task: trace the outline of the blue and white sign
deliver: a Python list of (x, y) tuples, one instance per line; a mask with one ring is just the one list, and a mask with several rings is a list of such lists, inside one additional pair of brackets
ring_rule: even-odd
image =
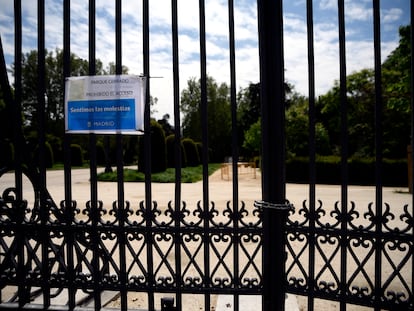
[(71, 133), (124, 134), (142, 134), (144, 129), (143, 114), (144, 116), (145, 91), (146, 81), (145, 77), (130, 75), (112, 75), (110, 76), (91, 76), (73, 77), (67, 78), (65, 88), (65, 128), (66, 132)]

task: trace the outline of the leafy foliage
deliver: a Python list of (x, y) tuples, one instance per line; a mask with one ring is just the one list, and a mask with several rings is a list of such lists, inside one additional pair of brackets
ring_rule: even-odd
[[(231, 150), (231, 120), (229, 96), (229, 88), (225, 83), (219, 84), (213, 78), (208, 77), (206, 82), (207, 88), (207, 112), (208, 140), (211, 158), (211, 162), (221, 162), (226, 155), (230, 154)], [(189, 137), (195, 141), (202, 141), (201, 99), (201, 80), (197, 81), (193, 78), (187, 82), (187, 88), (182, 91), (181, 100), (181, 110), (184, 115), (182, 126), (183, 126), (183, 137)]]
[[(376, 99), (375, 94), (375, 70), (366, 68), (348, 75), (346, 84), (347, 90), (346, 111), (350, 156), (369, 157), (375, 155), (375, 126), (376, 122), (383, 126), (382, 143), (383, 156), (393, 158), (401, 158), (406, 156), (406, 146), (409, 142), (410, 130), (410, 88), (411, 74), (410, 67), (411, 55), (410, 26), (400, 27), (400, 44), (388, 57), (381, 67), (382, 75), (382, 119), (375, 120)], [(316, 103), (316, 122), (315, 126), (316, 142), (316, 152), (321, 155), (339, 154), (342, 142), (341, 131), (341, 113), (345, 111), (340, 100), (340, 89), (339, 82), (335, 80), (333, 88), (319, 98)], [(286, 111), (286, 129), (287, 151), (290, 156), (306, 156), (309, 152), (309, 131), (308, 100), (303, 96), (297, 93), (292, 85), (285, 83)], [(258, 152), (260, 144), (260, 135), (258, 122), (260, 115), (260, 84), (252, 84), (239, 92), (238, 122), (239, 128), (239, 134), (243, 143), (243, 151), (250, 157), (252, 152)]]
[[(250, 83), (248, 87), (240, 90), (238, 94), (238, 101), (237, 118), (239, 135), (239, 139), (242, 143), (245, 138), (245, 134), (259, 119), (261, 115), (260, 90), (260, 83)], [(249, 143), (246, 143), (248, 148)], [(252, 151), (249, 148), (248, 151)], [(243, 145), (244, 148), (244, 142)], [(259, 149), (256, 150), (259, 151)]]
[(83, 166), (84, 160), (82, 147), (80, 145), (76, 144), (71, 144), (70, 148), (71, 150), (71, 164), (74, 166)]
[(249, 155), (253, 156), (260, 153), (261, 147), (261, 119), (259, 118), (255, 123), (254, 122), (246, 132), (245, 130), (244, 137), (243, 148), (246, 150)]
[[(167, 166), (168, 168), (177, 166), (176, 165), (175, 152), (175, 143), (176, 143), (174, 133), (166, 137), (167, 158)], [(180, 141), (181, 159), (181, 167), (186, 167), (187, 161), (186, 155), (182, 141)]]
[[(46, 106), (47, 127), (52, 133), (58, 130), (63, 131), (64, 107), (63, 108), (64, 96), (63, 59), (63, 51), (58, 49), (53, 52), (44, 51), (46, 55), (45, 60), (45, 86), (46, 92), (44, 95), (47, 102)], [(37, 129), (38, 83), (37, 69), (38, 63), (38, 51), (33, 50), (23, 55), (22, 60), (22, 104), (26, 130)], [(86, 75), (88, 72), (88, 62), (72, 54), (71, 57), (71, 76)], [(102, 64), (99, 60), (97, 63), (98, 72), (102, 72)]]
[[(151, 127), (150, 131), (151, 135), (151, 173), (162, 172), (166, 170), (167, 166), (166, 145), (165, 138), (165, 134), (160, 124), (154, 120), (151, 120)], [(139, 171), (144, 172), (146, 170), (148, 163), (146, 163), (145, 152), (145, 137), (141, 137), (139, 144), (139, 150), (138, 165)]]
[(198, 166), (200, 163), (200, 158), (197, 147), (195, 143), (192, 139), (188, 138), (186, 138), (182, 140), (182, 144), (185, 151), (188, 166), (193, 167)]

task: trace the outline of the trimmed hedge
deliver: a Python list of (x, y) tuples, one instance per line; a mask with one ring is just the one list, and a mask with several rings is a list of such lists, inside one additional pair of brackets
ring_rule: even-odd
[(106, 159), (104, 143), (101, 141), (97, 141), (96, 146), (96, 157), (97, 165), (104, 166), (106, 165)]
[[(173, 168), (176, 166), (175, 155), (175, 134), (170, 135), (166, 137), (167, 158), (167, 167), (169, 168)], [(183, 144), (180, 141), (181, 157), (181, 167), (186, 167), (187, 159), (186, 160), (186, 155)]]
[(185, 152), (187, 159), (187, 166), (192, 167), (198, 166), (200, 163), (200, 158), (197, 147), (196, 143), (191, 139), (189, 138), (183, 138), (182, 142)]
[[(43, 157), (45, 167), (48, 168), (52, 168), (54, 165), (54, 156), (52, 148), (49, 142), (46, 141), (44, 147), (44, 159)], [(34, 159), (36, 162), (36, 163), (40, 164), (40, 156), (39, 151), (40, 153), (39, 146), (40, 145), (37, 145), (34, 151)]]
[[(150, 124), (151, 130), (151, 173), (156, 173), (165, 171), (167, 167), (167, 151), (166, 146), (165, 135), (164, 131), (162, 127), (159, 123), (152, 119)], [(145, 137), (141, 135), (139, 142), (138, 170), (141, 172), (145, 172), (146, 165), (145, 158)]]
[[(375, 159), (371, 158), (354, 158), (348, 160), (348, 184), (357, 185), (375, 185)], [(382, 182), (384, 186), (408, 186), (408, 168), (406, 159), (400, 159), (394, 160), (388, 159), (384, 159), (382, 163)], [(341, 184), (341, 170), (340, 157), (330, 156), (326, 157), (318, 157), (316, 160), (316, 183), (323, 184)], [(286, 178), (287, 182), (298, 183), (309, 183), (309, 160), (305, 157), (296, 157), (286, 161)]]
[(71, 153), (71, 162), (72, 166), (83, 166), (84, 160), (82, 147), (80, 145), (76, 144), (72, 144), (70, 145)]

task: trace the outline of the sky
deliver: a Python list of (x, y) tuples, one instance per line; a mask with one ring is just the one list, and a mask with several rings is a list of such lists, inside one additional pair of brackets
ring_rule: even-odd
[[(171, 35), (171, 1), (163, 0), (150, 0), (149, 4), (150, 24), (150, 56), (151, 96), (158, 99), (154, 116), (159, 119), (167, 113), (173, 118), (172, 50)], [(315, 87), (317, 96), (326, 93), (339, 78), (339, 60), (337, 0), (314, 0)], [(294, 85), (296, 91), (308, 96), (307, 38), (306, 21), (306, 0), (285, 0), (283, 5), (284, 33), (285, 75), (287, 81)], [(259, 83), (259, 65), (257, 19), (257, 0), (234, 0), (235, 20), (236, 66), (236, 89), (245, 88), (251, 83)], [(348, 74), (362, 69), (374, 67), (373, 34), (373, 0), (345, 0), (346, 57)], [(212, 77), (219, 83), (230, 83), (228, 19), (228, 1), (218, 0), (206, 0), (206, 26), (207, 74)], [(189, 78), (200, 78), (200, 56), (198, 8), (198, 0), (178, 0), (178, 11), (180, 90), (186, 88)], [(142, 50), (142, 1), (124, 0), (122, 4), (122, 64), (127, 66), (130, 74), (139, 74), (143, 73)], [(410, 24), (410, 0), (381, 0), (381, 55), (383, 60), (399, 45), (398, 27)], [(96, 57), (102, 61), (105, 66), (115, 61), (115, 1), (103, 0), (96, 0)], [(71, 0), (71, 52), (84, 59), (88, 59), (88, 0)], [(63, 0), (45, 0), (46, 16), (46, 46), (49, 51), (63, 46)], [(14, 0), (0, 0), (0, 35), (5, 53), (6, 63), (9, 69), (14, 61)], [(23, 53), (37, 48), (37, 1), (22, 1), (23, 29)]]

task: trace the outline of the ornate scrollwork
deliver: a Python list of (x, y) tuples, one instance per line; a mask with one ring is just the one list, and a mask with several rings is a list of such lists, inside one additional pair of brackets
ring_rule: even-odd
[(259, 288), (260, 286), (260, 282), (258, 278), (242, 278), (241, 283), (242, 288), (252, 289), (255, 288)]
[(114, 274), (110, 274), (104, 273), (102, 279), (102, 284), (104, 284), (106, 286), (116, 285), (120, 282), (119, 281), (118, 275)]
[(213, 278), (212, 282), (212, 286), (214, 286), (216, 288), (221, 288), (221, 289), (230, 287), (232, 284), (231, 280), (228, 278), (221, 278), (215, 277), (217, 278)]
[(161, 276), (157, 278), (156, 282), (158, 286), (165, 287), (169, 287), (173, 285), (174, 285), (174, 280), (173, 278), (169, 276), (165, 277), (166, 276)]
[(318, 284), (318, 290), (326, 294), (330, 294), (334, 293), (337, 294), (339, 290), (338, 289), (337, 283), (326, 281), (320, 281)]
[(203, 284), (202, 279), (203, 278), (197, 277), (188, 277), (184, 278), (184, 285), (187, 287), (194, 288), (199, 287)]
[[(223, 207), (211, 201), (207, 207), (199, 200), (194, 207), (180, 201), (180, 206), (174, 206), (177, 202), (169, 201), (166, 206), (161, 206), (154, 200), (148, 207), (145, 202), (113, 201), (106, 210), (102, 201), (88, 202), (82, 207), (75, 201), (61, 201), (58, 207), (48, 195), (40, 200), (40, 190), (36, 189), (34, 205), (29, 207), (26, 200), (17, 201), (16, 188), (6, 188), (0, 198), (0, 221), (3, 225), (0, 234), (0, 284), (14, 283), (21, 267), (27, 269), (27, 282), (32, 286), (40, 286), (44, 280), (41, 253), (46, 245), (48, 259), (50, 284), (68, 285), (67, 273), (74, 272), (71, 286), (85, 290), (95, 284), (107, 288), (120, 286), (120, 282), (126, 281), (129, 289), (140, 291), (151, 286), (154, 291), (167, 291), (179, 285), (184, 289), (196, 291), (214, 288), (218, 291), (244, 290), (249, 293), (262, 291), (263, 282), (262, 267), (263, 209), (240, 201), (237, 208), (228, 200)], [(381, 299), (385, 303), (407, 307), (412, 296), (411, 281), (406, 277), (407, 267), (411, 268), (413, 243), (411, 239), (414, 221), (409, 205), (405, 205), (403, 213), (398, 217), (392, 213), (389, 204), (385, 203), (380, 216), (372, 203), (362, 210), (351, 201), (346, 214), (338, 201), (328, 210), (319, 199), (313, 207), (305, 199), (300, 209), (290, 214), (286, 227), (286, 248), (287, 254), (286, 281), (289, 292), (309, 292), (311, 288), (318, 295), (338, 300), (340, 296), (353, 301)], [(374, 297), (375, 285), (367, 270), (368, 263), (378, 254), (391, 270), (390, 275), (382, 279), (384, 294), (380, 298)], [(345, 284), (340, 285), (344, 276), (337, 269), (344, 257), (353, 271), (347, 271)], [(121, 279), (120, 250), (125, 253), (126, 275)], [(21, 263), (17, 259), (18, 246), (31, 256)], [(236, 270), (232, 264), (241, 257), (245, 263)], [(74, 255), (70, 268), (67, 258), (69, 248)], [(310, 275), (308, 264), (314, 264), (314, 275)], [(399, 218), (402, 225), (393, 227)], [(13, 224), (19, 224), (19, 234)], [(309, 247), (314, 247), (312, 259)], [(382, 231), (377, 235), (376, 229), (380, 227)], [(98, 271), (93, 267), (98, 261)], [(239, 258), (233, 258), (237, 252)], [(210, 261), (205, 262), (206, 255)]]
[[(403, 207), (404, 213), (400, 215), (400, 220), (406, 223), (408, 225), (404, 228), (399, 228), (398, 232), (403, 233), (407, 233), (414, 228), (414, 217), (413, 213), (408, 210), (408, 205), (404, 205), (404, 209)], [(394, 231), (396, 231), (395, 229)]]
[(372, 294), (372, 293), (368, 287), (362, 286), (364, 287), (352, 286), (350, 290), (350, 294), (359, 298), (359, 299), (363, 299), (370, 298)]
[(401, 306), (401, 310), (410, 310), (407, 305), (409, 304), (408, 298), (406, 294), (402, 292), (388, 291), (387, 291), (385, 296), (390, 303), (397, 306)]
[(131, 286), (140, 287), (146, 285), (146, 279), (145, 277), (141, 275), (142, 276), (134, 276), (136, 275), (129, 277), (129, 283)]
[(9, 187), (4, 190), (2, 195), (0, 198), (0, 211), (1, 221), (15, 223), (20, 223), (24, 221), (26, 214), (31, 210), (28, 207), (28, 202), (25, 200), (18, 201), (16, 191), (17, 191), (15, 187)]
[(288, 284), (296, 288), (304, 288), (306, 286), (306, 282), (304, 278), (289, 277), (288, 280)]

